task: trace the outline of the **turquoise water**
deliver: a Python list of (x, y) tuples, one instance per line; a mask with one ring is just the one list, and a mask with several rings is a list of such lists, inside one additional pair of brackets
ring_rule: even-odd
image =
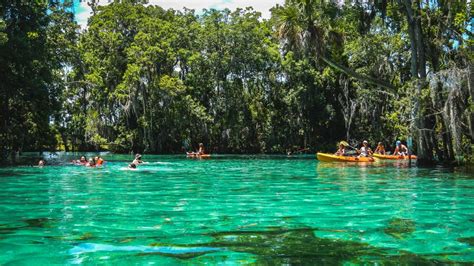
[[(96, 169), (66, 164), (41, 168), (33, 167), (0, 168), (0, 265), (76, 264), (156, 264), (160, 265), (185, 264), (319, 264), (379, 262), (433, 263), (446, 262), (474, 263), (474, 177), (469, 174), (437, 169), (408, 168), (402, 163), (362, 165), (319, 163), (312, 157), (295, 158), (264, 156), (220, 156), (205, 160), (187, 159), (182, 156), (143, 156), (150, 163), (142, 165), (135, 172), (125, 168), (132, 157), (125, 155), (108, 155), (105, 167)], [(58, 163), (67, 161), (70, 157), (62, 157), (49, 160)]]

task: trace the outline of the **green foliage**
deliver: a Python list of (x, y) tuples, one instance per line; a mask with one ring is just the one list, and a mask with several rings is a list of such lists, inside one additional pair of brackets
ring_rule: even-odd
[[(419, 81), (424, 68), (436, 72), (454, 67), (465, 68), (472, 62), (472, 30), (467, 26), (473, 21), (466, 0), (450, 4), (445, 1), (436, 1), (429, 5), (410, 6), (419, 16), (423, 40), (421, 50), (425, 51), (425, 58), (414, 65), (413, 41), (419, 36), (410, 32), (414, 25), (407, 18), (405, 1), (379, 1), (375, 4), (354, 2), (341, 5), (319, 1), (287, 0), (284, 5), (273, 7), (270, 20), (262, 19), (259, 13), (250, 8), (234, 10), (206, 10), (199, 16), (191, 10), (165, 10), (157, 6), (146, 6), (140, 1), (116, 1), (106, 6), (94, 6), (87, 29), (79, 32), (67, 5), (44, 4), (18, 5), (13, 0), (0, 4), (3, 16), (0, 20), (0, 69), (7, 77), (0, 85), (2, 150), (41, 149), (59, 144), (66, 149), (81, 150), (104, 148), (119, 152), (141, 151), (150, 152), (181, 152), (204, 142), (209, 151), (226, 152), (279, 152), (306, 147), (316, 150), (332, 149), (335, 142), (348, 137), (353, 144), (366, 138), (373, 143), (383, 141), (386, 145), (413, 135), (413, 121), (424, 117), (434, 136), (441, 135), (447, 130), (441, 122), (442, 104), (447, 101), (448, 91), (435, 89)], [(470, 147), (473, 138), (463, 127), (462, 147)], [(444, 138), (434, 146), (444, 150), (451, 140)], [(19, 21), (10, 21), (6, 12), (18, 12)], [(465, 118), (472, 114), (472, 109), (466, 108)], [(465, 153), (473, 153), (471, 148), (463, 148)]]

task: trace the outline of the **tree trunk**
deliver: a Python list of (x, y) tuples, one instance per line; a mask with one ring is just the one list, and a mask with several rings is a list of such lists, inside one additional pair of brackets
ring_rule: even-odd
[(411, 60), (411, 73), (416, 82), (415, 94), (413, 98), (413, 103), (411, 119), (411, 132), (414, 133), (417, 146), (418, 159), (417, 162), (420, 165), (432, 164), (434, 162), (433, 157), (433, 153), (432, 122), (427, 120), (424, 113), (427, 103), (424, 102), (422, 98), (422, 90), (427, 86), (426, 77), (426, 63), (425, 50), (423, 40), (423, 35), (421, 21), (421, 9), (419, 0), (415, 0), (412, 4), (412, 0), (399, 0), (398, 2), (402, 5), (406, 15), (410, 40)]

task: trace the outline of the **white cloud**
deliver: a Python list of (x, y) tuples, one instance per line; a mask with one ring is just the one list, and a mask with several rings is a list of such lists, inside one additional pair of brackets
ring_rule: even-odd
[[(181, 10), (185, 7), (189, 9), (193, 9), (200, 12), (203, 9), (208, 9), (212, 8), (221, 9), (227, 8), (234, 11), (237, 8), (243, 8), (251, 6), (255, 10), (261, 12), (264, 18), (269, 18), (271, 14), (269, 10), (277, 4), (283, 4), (285, 0), (149, 0), (149, 4), (154, 5), (158, 5), (166, 9), (170, 9)], [(81, 2), (76, 15), (76, 19), (83, 28), (87, 23), (87, 18), (90, 16), (91, 10), (87, 3), (88, 2)], [(108, 4), (109, 0), (101, 0), (98, 4), (104, 5)]]

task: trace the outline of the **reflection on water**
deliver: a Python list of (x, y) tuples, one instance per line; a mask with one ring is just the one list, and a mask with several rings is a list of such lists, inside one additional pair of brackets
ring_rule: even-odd
[[(144, 156), (150, 162), (135, 171), (125, 171), (129, 155), (109, 156), (105, 168), (95, 169), (64, 164), (42, 168), (22, 167), (0, 169), (0, 249), (0, 264), (40, 264), (93, 263), (100, 261), (112, 264), (138, 264), (153, 262), (161, 264), (202, 263), (312, 264), (317, 263), (331, 264), (376, 262), (382, 264), (395, 261), (402, 264), (426, 264), (474, 261), (474, 253), (472, 247), (474, 204), (474, 189), (472, 176), (440, 169), (419, 169), (402, 163), (346, 164), (320, 163), (312, 158), (218, 156), (209, 160), (188, 160), (182, 156)], [(62, 162), (66, 162), (71, 158), (62, 155)]]

